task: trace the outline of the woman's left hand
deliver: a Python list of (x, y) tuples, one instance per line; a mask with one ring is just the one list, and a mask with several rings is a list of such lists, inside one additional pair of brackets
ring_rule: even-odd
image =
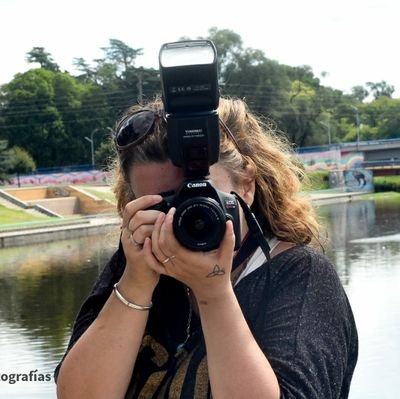
[(233, 230), (233, 226), (231, 221), (226, 222), (226, 228), (224, 237), (218, 249), (207, 252), (201, 252), (191, 251), (180, 244), (175, 238), (172, 225), (175, 208), (172, 207), (164, 219), (161, 215), (155, 223), (150, 246), (150, 240), (148, 239), (144, 246), (144, 256), (148, 265), (158, 273), (170, 276), (180, 281), (192, 289), (199, 303), (207, 301), (222, 295), (231, 289), (231, 285), (230, 276), (234, 251), (234, 245), (235, 239)]

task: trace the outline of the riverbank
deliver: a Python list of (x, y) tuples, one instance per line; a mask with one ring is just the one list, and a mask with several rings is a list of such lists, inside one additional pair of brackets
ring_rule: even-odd
[[(120, 223), (120, 218), (114, 214), (109, 216), (99, 216), (88, 218), (78, 218), (68, 223), (56, 225), (52, 224), (41, 223), (34, 226), (19, 228), (14, 228), (11, 230), (0, 231), (0, 248), (12, 247), (60, 240), (74, 238), (82, 236), (104, 234), (116, 229)], [(322, 190), (324, 191), (306, 193), (311, 199), (316, 206), (326, 204), (351, 201), (367, 194), (360, 192), (338, 193)]]
[(0, 249), (10, 247), (27, 245), (73, 238), (84, 236), (105, 234), (117, 229), (120, 223), (119, 217), (113, 216), (106, 217), (100, 216), (98, 217), (86, 218), (78, 219), (72, 222), (58, 225), (49, 225), (43, 224), (25, 228), (8, 230), (0, 232)]
[(335, 192), (328, 190), (324, 190), (319, 192), (312, 192), (308, 194), (310, 197), (314, 205), (318, 205), (335, 203), (345, 202), (349, 202), (372, 193), (360, 192), (349, 192), (341, 193)]

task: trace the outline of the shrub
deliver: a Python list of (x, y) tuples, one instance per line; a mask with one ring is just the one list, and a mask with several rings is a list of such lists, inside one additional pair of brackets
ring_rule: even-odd
[(329, 172), (327, 171), (318, 171), (314, 172), (309, 172), (306, 174), (309, 181), (307, 185), (308, 186), (304, 186), (304, 190), (309, 191), (315, 191), (320, 190), (329, 189)]
[(400, 176), (377, 176), (372, 180), (374, 180), (374, 184), (375, 192), (385, 192), (389, 191), (400, 192)]

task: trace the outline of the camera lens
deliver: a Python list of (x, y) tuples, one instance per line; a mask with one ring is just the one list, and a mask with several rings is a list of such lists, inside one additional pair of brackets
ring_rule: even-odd
[(199, 197), (194, 197), (183, 202), (177, 209), (174, 218), (174, 233), (178, 241), (187, 248), (196, 251), (209, 251), (218, 247), (225, 233), (225, 215), (219, 204), (213, 198)]

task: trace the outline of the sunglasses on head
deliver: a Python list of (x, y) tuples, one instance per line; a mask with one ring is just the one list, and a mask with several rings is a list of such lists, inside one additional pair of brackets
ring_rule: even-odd
[[(161, 118), (165, 124), (167, 123), (165, 116), (161, 111), (156, 111), (149, 109), (141, 109), (128, 116), (121, 121), (117, 127), (114, 139), (116, 147), (119, 151), (124, 150), (132, 146), (137, 145), (143, 141), (152, 130), (156, 118)], [(239, 152), (241, 152), (239, 146), (233, 134), (226, 124), (220, 119), (219, 120), (220, 124), (234, 144)]]
[(147, 135), (151, 132), (156, 118), (161, 116), (165, 121), (165, 119), (159, 112), (149, 109), (141, 109), (123, 119), (116, 128), (114, 139), (116, 148), (121, 151), (138, 144), (144, 140)]

